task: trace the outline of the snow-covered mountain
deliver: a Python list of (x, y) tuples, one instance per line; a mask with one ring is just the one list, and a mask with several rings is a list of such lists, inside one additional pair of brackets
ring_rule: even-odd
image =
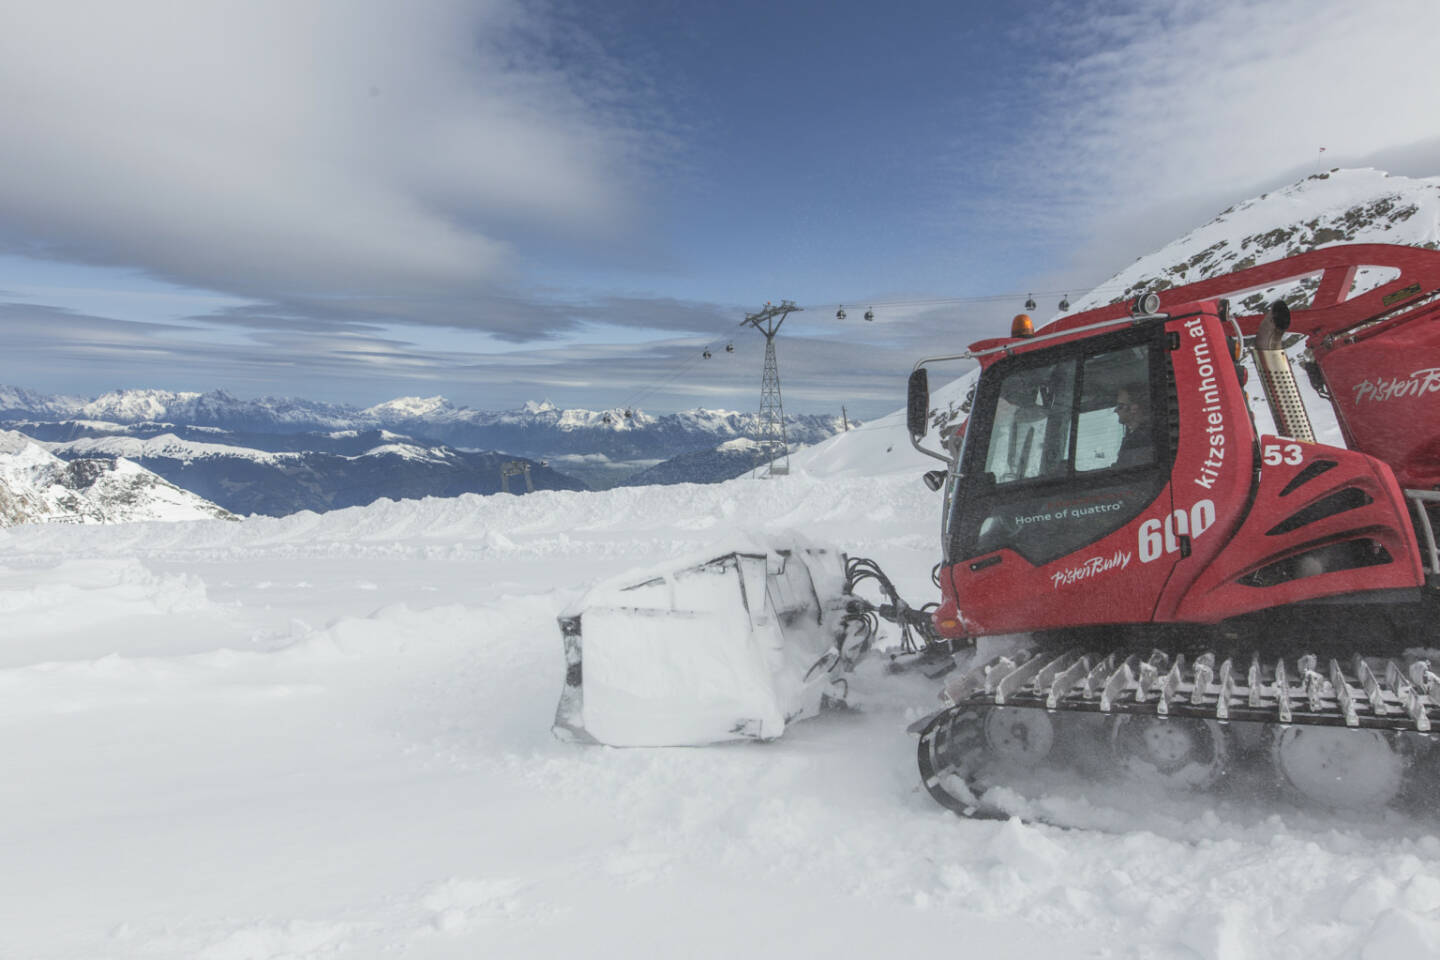
[(0, 385), (0, 412), (23, 411), (38, 418), (59, 418), (72, 417), (85, 403), (78, 398), (56, 395), (47, 395), (18, 387)]
[(9, 431), (0, 431), (0, 528), (29, 523), (107, 523), (148, 520), (180, 521), (210, 518), (237, 519), (229, 511), (171, 483), (123, 456), (97, 453), (65, 461), (23, 435)]
[(754, 440), (742, 437), (722, 443), (712, 449), (682, 454), (643, 470), (627, 478), (619, 486), (666, 485), (680, 483), (712, 483), (725, 481), (744, 474), (759, 464), (760, 445)]
[[(466, 493), (526, 492), (524, 473), (502, 484), (501, 467), (517, 459), (502, 453), (461, 451), (381, 430), (339, 432), (325, 435), (287, 434), (282, 438), (294, 448), (268, 449), (244, 445), (244, 436), (188, 428), (183, 436), (152, 424), (140, 427), (140, 436), (75, 427), (77, 435), (44, 444), (54, 455), (67, 460), (118, 456), (139, 464), (163, 478), (240, 514), (286, 515), (302, 510), (322, 511), (365, 504), (384, 498), (454, 497)], [(584, 483), (535, 461), (519, 460), (520, 469), (527, 470), (534, 489), (584, 490)]]
[(354, 426), (354, 408), (289, 398), (239, 399), (222, 390), (203, 393), (145, 389), (127, 389), (108, 392), (92, 398), (43, 394), (22, 388), (0, 385), (0, 419), (81, 420), (127, 424), (164, 420), (176, 423), (242, 429), (252, 425), (270, 432), (342, 429)]
[[(1083, 310), (1190, 283), (1327, 246), (1350, 243), (1386, 243), (1440, 249), (1440, 177), (1417, 179), (1396, 176), (1369, 169), (1337, 169), (1314, 175), (1283, 188), (1237, 204), (1218, 214), (1214, 219), (1131, 264), (1072, 305), (1072, 311)], [(1256, 311), (1266, 298), (1263, 292), (1237, 304), (1242, 311)], [(1365, 282), (1364, 276), (1357, 276), (1357, 285)]]

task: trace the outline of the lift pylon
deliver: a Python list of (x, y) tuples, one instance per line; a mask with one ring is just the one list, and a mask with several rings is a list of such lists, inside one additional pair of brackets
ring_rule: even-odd
[(768, 470), (762, 476), (778, 476), (788, 474), (788, 444), (785, 431), (783, 408), (775, 347), (775, 337), (789, 313), (803, 311), (793, 301), (782, 300), (779, 305), (766, 304), (765, 308), (755, 314), (747, 314), (741, 326), (752, 326), (766, 336), (766, 346), (759, 416), (755, 438), (759, 448), (757, 452), (757, 465), (768, 463)]

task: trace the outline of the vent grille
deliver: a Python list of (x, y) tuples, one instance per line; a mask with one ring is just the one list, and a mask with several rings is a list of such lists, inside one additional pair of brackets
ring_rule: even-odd
[(1362, 490), (1353, 488), (1346, 488), (1321, 498), (1278, 524), (1267, 532), (1267, 537), (1288, 533), (1307, 525), (1337, 514), (1362, 507), (1373, 502), (1373, 498)]
[(1336, 461), (1326, 460), (1316, 460), (1309, 465), (1292, 479), (1280, 492), (1279, 497), (1285, 497), (1301, 486), (1337, 466)]
[(1389, 564), (1393, 559), (1383, 545), (1373, 539), (1363, 538), (1329, 544), (1288, 557), (1260, 568), (1238, 579), (1238, 583), (1246, 586), (1264, 588), (1326, 573)]

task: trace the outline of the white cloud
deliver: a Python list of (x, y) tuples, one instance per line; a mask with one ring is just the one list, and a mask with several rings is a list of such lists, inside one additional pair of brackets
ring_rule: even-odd
[(515, 275), (537, 244), (552, 242), (582, 249), (624, 229), (638, 205), (633, 200), (661, 140), (624, 72), (559, 24), (517, 0), (404, 4), (370, 0), (79, 3), (4, 0), (0, 48), (0, 125), (5, 131), (5, 175), (0, 178), (0, 240), (13, 252), (92, 263), (134, 266), (171, 281), (275, 301), (354, 295), (448, 299), (451, 307), (438, 321), (425, 303), (407, 303), (416, 322), (454, 322), (454, 305)]
[[(200, 335), (189, 325), (125, 321), (28, 304), (0, 303), (0, 323), (7, 333), (0, 384), (77, 395), (93, 395), (105, 389), (136, 387), (205, 391), (220, 385), (242, 396), (297, 395), (310, 399), (370, 404), (397, 396), (443, 394), (455, 401), (483, 408), (509, 409), (526, 400), (550, 399), (564, 406), (637, 407), (652, 413), (700, 406), (747, 410), (758, 407), (764, 337), (738, 330), (733, 340), (710, 340), (711, 358), (702, 357), (708, 338), (684, 338), (629, 344), (586, 343), (524, 348), (501, 354), (466, 349), (462, 342), (440, 349), (356, 325), (258, 324), (238, 343)], [(953, 311), (910, 314), (883, 331), (870, 326), (834, 332), (825, 337), (789, 337), (782, 331), (777, 346), (787, 412), (836, 412), (845, 403), (851, 415), (864, 418), (889, 413), (902, 404), (905, 377), (913, 361), (944, 336), (956, 337)]]
[(1012, 96), (1039, 105), (1031, 123), (1021, 118), (1007, 169), (1003, 216), (1069, 239), (1083, 261), (1115, 269), (1149, 249), (1135, 246), (1137, 226), (1149, 243), (1160, 243), (1197, 225), (1232, 203), (1325, 166), (1352, 162), (1378, 153), (1394, 155), (1440, 134), (1440, 60), (1416, 46), (1417, 38), (1440, 36), (1440, 4), (1432, 0), (1169, 0), (1092, 0), (1054, 5), (1032, 24), (1036, 62), (1022, 65), (1023, 89)]

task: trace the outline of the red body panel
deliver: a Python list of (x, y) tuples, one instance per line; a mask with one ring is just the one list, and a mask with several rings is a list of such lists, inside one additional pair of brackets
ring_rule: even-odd
[(1431, 322), (1438, 318), (1434, 310), (1416, 313), (1359, 339), (1319, 340), (1311, 346), (1332, 394), (1332, 401), (1348, 447), (1375, 455), (1389, 464), (1403, 487), (1417, 489), (1440, 489), (1440, 323)]
[[(1226, 541), (1214, 541), (1215, 550), (1207, 555), (1198, 550), (1177, 565), (1175, 577), (1157, 609), (1157, 621), (1212, 622), (1252, 611), (1331, 596), (1375, 590), (1420, 587), (1424, 581), (1416, 539), (1395, 477), (1384, 465), (1361, 453), (1317, 444), (1300, 444), (1285, 437), (1265, 436), (1259, 441), (1263, 459), (1255, 499), (1238, 528)], [(1314, 553), (1317, 548), (1359, 539), (1379, 544), (1392, 559), (1390, 563), (1326, 571), (1266, 586), (1246, 585), (1241, 579), (1286, 559)], [(1286, 530), (1282, 529), (1290, 519), (1332, 498), (1359, 490), (1372, 502)], [(1318, 465), (1334, 464), (1311, 478)]]
[[(936, 623), (957, 618), (960, 628), (941, 632), (951, 636), (983, 636), (1063, 627), (1151, 621), (1156, 596), (1162, 591), (1173, 568), (1174, 556), (1161, 557), (1162, 562), (1143, 564), (1138, 561), (1134, 526), (1126, 526), (1080, 552), (1036, 568), (1012, 550), (999, 551), (1002, 562), (973, 573), (966, 562), (945, 567), (942, 574), (942, 605), (935, 615)], [(1168, 487), (1162, 498), (1168, 500)]]
[[(1363, 453), (1272, 437), (1257, 438), (1214, 303), (1171, 306), (1166, 331), (1178, 337), (1178, 348), (1170, 351), (1177, 402), (1175, 455), (1168, 482), (1133, 520), (1095, 541), (1050, 562), (1036, 566), (1009, 548), (974, 557), (959, 557), (941, 571), (942, 605), (933, 618), (946, 636), (973, 636), (1090, 625), (1157, 622), (1209, 623), (1297, 602), (1364, 591), (1420, 587), (1425, 581), (1400, 485), (1387, 464)], [(1040, 505), (1047, 516), (1064, 517), (1063, 511), (1091, 507), (1082, 495), (1069, 495)], [(1013, 354), (1052, 348), (1094, 335), (1081, 333), (1030, 346), (1024, 341), (1003, 341)], [(1424, 439), (1398, 435), (1385, 443), (1421, 445), (1438, 432), (1422, 427)], [(995, 353), (980, 358), (987, 369), (1007, 354)], [(1266, 577), (1289, 564), (1290, 575)], [(1374, 560), (1353, 561), (1352, 553)]]

